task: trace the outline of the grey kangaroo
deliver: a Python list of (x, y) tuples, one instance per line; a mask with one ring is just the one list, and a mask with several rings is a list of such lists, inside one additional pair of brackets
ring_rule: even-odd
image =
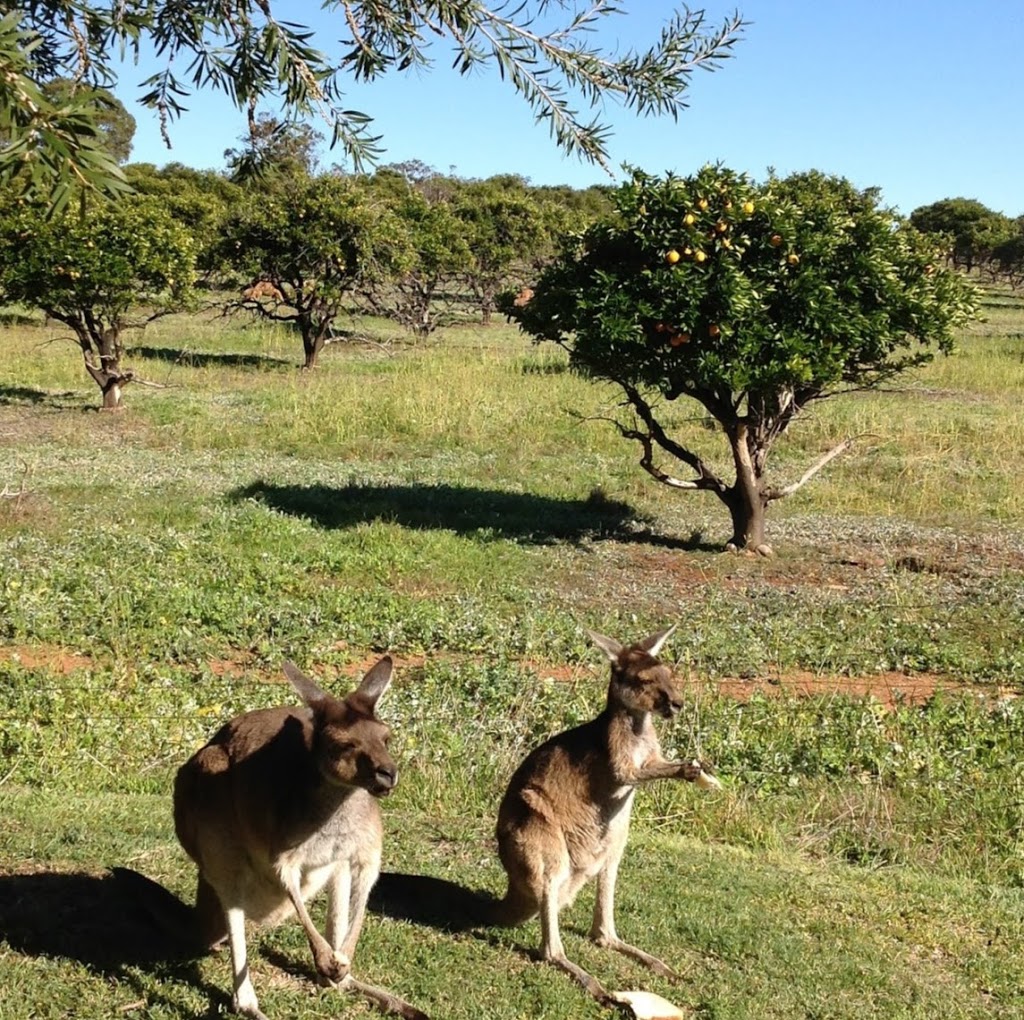
[[(179, 840), (199, 871), (195, 915), (203, 945), (210, 947), (228, 939), (233, 969), (233, 1004), (236, 1011), (255, 1020), (263, 1019), (246, 961), (245, 920), (274, 925), (295, 914), (305, 929), (320, 980), (368, 998), (382, 1008), (412, 1020), (427, 1020), (424, 1013), (384, 990), (360, 982), (350, 973), (351, 961), (363, 922), (368, 894), (380, 871), (382, 840), (381, 814), (377, 799), (390, 794), (397, 781), (397, 767), (387, 748), (390, 730), (375, 716), (376, 704), (392, 679), (392, 661), (385, 656), (370, 669), (356, 690), (343, 699), (332, 697), (289, 662), (283, 669), (307, 708), (282, 707), (248, 712), (225, 724), (177, 773), (174, 790), (174, 822)], [(325, 887), (329, 895), (325, 937), (314, 927), (305, 902)]]
[(514, 925), (541, 914), (543, 958), (568, 973), (605, 1006), (620, 1003), (595, 978), (566, 957), (559, 931), (558, 912), (572, 902), (585, 881), (597, 877), (597, 894), (590, 935), (594, 942), (629, 956), (666, 977), (676, 976), (663, 961), (619, 939), (613, 917), (616, 876), (626, 843), (635, 790), (639, 784), (659, 779), (684, 779), (707, 789), (720, 789), (720, 782), (698, 761), (665, 760), (651, 718), (654, 713), (670, 719), (683, 705), (670, 668), (655, 657), (675, 627), (628, 646), (594, 632), (589, 635), (612, 663), (606, 708), (593, 720), (552, 737), (529, 754), (513, 775), (498, 812), (497, 835), (499, 854), (509, 880), (505, 898), (494, 905), (493, 923)]

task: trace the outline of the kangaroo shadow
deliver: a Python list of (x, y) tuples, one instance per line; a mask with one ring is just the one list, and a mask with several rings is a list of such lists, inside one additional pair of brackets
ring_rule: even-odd
[[(111, 874), (95, 875), (82, 872), (45, 872), (0, 875), (0, 942), (18, 954), (62, 958), (80, 963), (93, 971), (138, 987), (132, 967), (201, 988), (211, 1001), (210, 1017), (218, 1015), (230, 1001), (224, 992), (204, 982), (199, 975), (196, 952), (174, 936), (162, 932), (141, 908), (131, 888)], [(147, 985), (146, 996), (152, 1001), (153, 989)]]
[(258, 481), (228, 493), (233, 501), (254, 500), (278, 512), (305, 518), (324, 529), (345, 529), (370, 521), (386, 521), (417, 530), (443, 529), (480, 538), (504, 538), (537, 545), (561, 541), (577, 542), (587, 538), (628, 536), (628, 527), (637, 521), (637, 514), (629, 504), (595, 495), (586, 500), (553, 498), (531, 494), (440, 484), (380, 485), (350, 484), (342, 487), (279, 485)]
[(449, 880), (428, 876), (402, 873), (382, 872), (370, 893), (368, 908), (371, 912), (396, 920), (404, 921), (450, 933), (461, 932), (488, 925), (496, 900), (488, 893), (467, 888)]
[(235, 368), (295, 368), (297, 363), (279, 357), (257, 354), (230, 352), (200, 352), (183, 349), (146, 346), (132, 346), (128, 353), (136, 357), (197, 368), (212, 367)]

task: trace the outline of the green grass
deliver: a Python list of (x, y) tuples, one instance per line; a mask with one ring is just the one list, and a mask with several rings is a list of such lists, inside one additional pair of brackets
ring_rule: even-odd
[[(422, 346), (368, 322), (377, 344), (328, 347), (315, 373), (299, 373), (300, 342), (287, 332), (200, 316), (160, 321), (138, 338), (132, 364), (154, 387), (129, 387), (125, 414), (101, 415), (75, 350), (54, 329), (16, 317), (0, 337), (0, 597), (0, 1017), (215, 1017), (229, 1007), (226, 958), (182, 964), (136, 959), (132, 923), (100, 876), (111, 865), (135, 866), (187, 897), (192, 879), (169, 822), (169, 789), (176, 766), (231, 714), (292, 699), (278, 668), (289, 656), (338, 690), (384, 649), (398, 656), (398, 677), (383, 709), (394, 727), (403, 780), (386, 810), (385, 868), (498, 891), (502, 880), (491, 837), (497, 801), (516, 762), (546, 734), (592, 716), (603, 698), (604, 671), (582, 628), (629, 639), (678, 621), (669, 649), (689, 687), (690, 707), (662, 736), (671, 753), (710, 757), (727, 787), (718, 797), (663, 783), (641, 793), (619, 888), (619, 932), (680, 968), (684, 980), (672, 987), (585, 943), (590, 893), (565, 918), (568, 953), (614, 987), (648, 987), (683, 1005), (693, 1017), (1022, 1017), (1024, 978), (1019, 949), (1024, 923), (1024, 712), (1015, 696), (1024, 686), (1024, 502), (1017, 467), (1024, 442), (1024, 301), (999, 291), (957, 352), (902, 382), (900, 390), (823, 402), (772, 455), (778, 479), (789, 480), (844, 435), (863, 437), (809, 486), (769, 512), (773, 560), (721, 554), (728, 518), (711, 498), (661, 489), (636, 466), (637, 453), (597, 418), (614, 410), (616, 393), (571, 375), (557, 351), (529, 347), (508, 327), (454, 329)], [(360, 943), (356, 968), (439, 1017), (582, 1017), (602, 1014), (561, 975), (532, 961), (540, 930), (449, 932), (375, 914)], [(255, 985), (269, 1017), (364, 1016), (365, 1007), (314, 988), (302, 929), (291, 924), (253, 940)], [(892, 686), (949, 686), (936, 697), (881, 703), (838, 695), (791, 696), (820, 678), (884, 676)], [(674, 419), (686, 438), (725, 470), (725, 447), (687, 406)]]

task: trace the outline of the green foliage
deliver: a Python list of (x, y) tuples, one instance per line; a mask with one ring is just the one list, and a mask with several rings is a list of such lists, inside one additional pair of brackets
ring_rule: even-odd
[(211, 270), (220, 229), (230, 210), (242, 202), (243, 191), (224, 175), (213, 170), (196, 170), (179, 163), (173, 162), (158, 168), (151, 164), (129, 164), (124, 169), (127, 181), (139, 194), (153, 197), (171, 217), (189, 231), (197, 245), (196, 263), (200, 270)]
[(146, 196), (127, 196), (115, 204), (98, 204), (84, 219), (75, 213), (48, 219), (35, 206), (9, 206), (0, 222), (0, 288), (8, 300), (35, 307), (64, 322), (83, 322), (92, 319), (107, 326), (124, 324), (130, 310), (143, 304), (153, 311), (184, 307), (194, 278), (195, 245), (189, 233), (166, 212), (160, 202)]
[[(127, 195), (120, 202), (101, 204), (84, 216), (68, 213), (48, 218), (39, 208), (13, 202), (0, 215), (0, 292), (9, 300), (40, 310), (69, 327), (84, 357), (86, 369), (102, 390), (105, 407), (120, 407), (121, 387), (133, 378), (120, 367), (123, 350), (122, 331), (129, 326), (143, 326), (151, 318), (186, 307), (193, 297), (196, 247), (190, 234), (154, 198)], [(130, 312), (142, 308), (140, 320), (131, 320)]]
[(467, 184), (458, 192), (456, 214), (463, 225), (472, 259), (466, 279), (484, 313), (484, 322), (488, 321), (498, 293), (502, 288), (524, 285), (532, 268), (554, 250), (553, 238), (548, 232), (543, 212), (534, 195), (523, 186), (513, 190), (492, 179), (484, 182)]
[(86, 89), (74, 94), (51, 98), (40, 84), (38, 71), (49, 68), (49, 56), (41, 38), (24, 27), (25, 12), (11, 11), (0, 18), (0, 187), (14, 185), (27, 194), (46, 200), (51, 212), (60, 213), (82, 187), (113, 198), (128, 190), (116, 162), (117, 155), (107, 150), (101, 122), (109, 107), (97, 101), (100, 93)]
[(937, 250), (890, 212), (878, 207), (876, 193), (858, 191), (847, 182), (813, 173), (755, 185), (745, 177), (717, 167), (707, 167), (691, 179), (654, 178), (637, 171), (617, 194), (617, 218), (592, 227), (562, 253), (558, 263), (541, 275), (535, 299), (517, 317), (532, 336), (566, 344), (577, 367), (591, 375), (659, 389), (669, 399), (686, 394), (734, 413), (750, 396), (769, 400), (785, 387), (816, 396), (843, 385), (868, 386), (952, 348), (954, 330), (976, 309), (972, 292), (953, 275), (936, 267)]
[(948, 251), (953, 264), (970, 270), (986, 262), (992, 255), (994, 249), (1015, 235), (1014, 223), (1009, 217), (991, 210), (975, 199), (952, 198), (942, 200), (914, 210), (910, 216), (910, 224), (923, 233), (941, 235), (941, 240), (949, 246)]
[[(484, 66), (494, 67), (527, 102), (564, 150), (604, 164), (608, 129), (598, 121), (586, 122), (570, 102), (581, 95), (591, 109), (612, 96), (639, 114), (679, 114), (695, 69), (712, 69), (727, 57), (743, 26), (738, 15), (725, 19), (719, 28), (706, 28), (704, 12), (673, 11), (658, 40), (646, 50), (610, 57), (588, 43), (588, 34), (600, 19), (622, 12), (608, 0), (599, 0), (581, 11), (568, 9), (543, 32), (537, 26), (552, 9), (546, 0), (492, 7), (479, 0), (454, 5), (444, 0), (407, 0), (355, 5), (333, 1), (327, 5), (346, 50), (334, 61), (318, 49), (311, 29), (280, 17), (271, 0), (252, 0), (201, 7), (136, 0), (109, 5), (73, 0), (38, 0), (20, 14), (8, 14), (0, 28), (0, 69), (6, 73), (0, 92), (0, 131), (8, 128), (13, 141), (0, 166), (12, 169), (28, 146), (35, 154), (30, 181), (36, 192), (66, 203), (70, 187), (80, 179), (103, 192), (117, 191), (122, 182), (113, 161), (96, 143), (95, 106), (60, 110), (25, 103), (39, 97), (38, 84), (55, 76), (108, 85), (116, 80), (114, 56), (137, 56), (150, 43), (167, 65), (144, 82), (143, 104), (158, 112), (166, 139), (169, 121), (182, 113), (192, 88), (219, 90), (250, 115), (263, 100), (280, 98), (289, 121), (322, 114), (330, 125), (332, 146), (338, 143), (357, 169), (380, 154), (379, 138), (369, 133), (370, 118), (345, 103), (346, 79), (369, 83), (388, 73), (430, 66), (429, 42), (447, 39), (455, 49), (454, 65), (464, 76)], [(259, 158), (259, 146), (252, 145), (249, 156)]]
[(313, 175), (318, 163), (317, 149), (324, 137), (308, 124), (300, 121), (286, 121), (262, 112), (251, 121), (248, 133), (240, 139), (241, 148), (228, 148), (224, 154), (231, 178), (236, 181), (259, 180), (269, 174), (279, 175), (288, 178)]
[(43, 85), (43, 93), (57, 107), (72, 104), (78, 96), (97, 111), (94, 120), (104, 147), (112, 158), (119, 164), (124, 164), (129, 158), (136, 129), (136, 120), (113, 93), (102, 87), (82, 84), (71, 79), (56, 79)]

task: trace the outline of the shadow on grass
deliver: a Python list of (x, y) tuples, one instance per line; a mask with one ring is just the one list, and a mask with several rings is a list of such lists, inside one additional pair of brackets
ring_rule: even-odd
[(25, 404), (44, 405), (62, 408), (71, 406), (72, 401), (76, 406), (81, 404), (82, 400), (81, 394), (70, 391), (58, 393), (52, 393), (37, 387), (15, 386), (0, 385), (0, 406)]
[[(80, 872), (44, 872), (40, 873), (0, 875), (0, 942), (18, 954), (73, 960), (94, 971), (139, 988), (139, 976), (132, 969), (143, 970), (161, 979), (182, 982), (202, 990), (211, 1000), (210, 1017), (219, 1016), (231, 1002), (225, 992), (203, 982), (198, 970), (195, 953), (184, 948), (180, 938), (165, 935), (140, 908), (134, 890), (111, 874), (96, 875)], [(154, 991), (147, 981), (144, 994), (153, 1006)]]
[(184, 349), (147, 346), (133, 346), (126, 353), (130, 356), (198, 368), (212, 367), (233, 368), (298, 368), (298, 362), (272, 356), (258, 354), (223, 352), (200, 352)]
[(565, 499), (442, 484), (319, 486), (279, 486), (259, 481), (228, 494), (235, 501), (254, 500), (276, 511), (307, 519), (323, 529), (345, 529), (370, 521), (385, 521), (418, 530), (443, 529), (478, 537), (512, 539), (534, 544), (580, 540), (593, 537), (626, 535), (627, 526), (637, 518), (630, 505), (596, 495), (586, 500)]
[(344, 529), (375, 521), (394, 523), (415, 530), (443, 529), (480, 538), (506, 539), (534, 545), (601, 539), (647, 544), (681, 551), (720, 550), (720, 545), (707, 543), (698, 531), (686, 539), (657, 534), (630, 504), (608, 498), (596, 490), (586, 499), (562, 499), (531, 494), (440, 484), (322, 486), (276, 485), (259, 481), (231, 491), (227, 497), (236, 502), (251, 500), (288, 515), (301, 517), (324, 529)]

